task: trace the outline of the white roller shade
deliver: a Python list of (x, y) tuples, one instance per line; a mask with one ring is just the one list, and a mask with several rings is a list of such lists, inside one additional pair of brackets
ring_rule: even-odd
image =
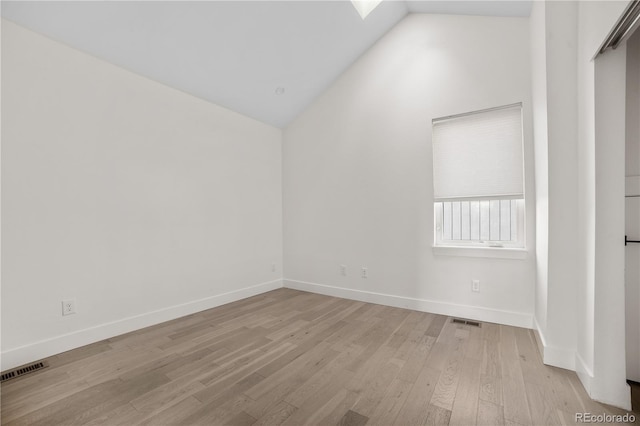
[(518, 104), (505, 107), (434, 120), (432, 137), (433, 153), (434, 197), (437, 201), (466, 198), (522, 198), (524, 193), (523, 180), (522, 105)]

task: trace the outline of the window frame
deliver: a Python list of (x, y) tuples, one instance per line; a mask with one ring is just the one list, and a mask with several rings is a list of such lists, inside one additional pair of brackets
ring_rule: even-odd
[(501, 198), (497, 197), (490, 200), (517, 200), (516, 220), (517, 229), (516, 234), (518, 239), (508, 241), (486, 240), (465, 240), (443, 239), (444, 232), (443, 209), (438, 205), (448, 202), (470, 201), (474, 202), (483, 201), (489, 201), (485, 198), (475, 198), (455, 199), (434, 201), (434, 247), (460, 247), (483, 248), (493, 248), (500, 249), (504, 248), (513, 249), (524, 249), (526, 246), (525, 235), (525, 198)]
[[(522, 102), (500, 106), (432, 119), (432, 138), (434, 131), (434, 127), (437, 122), (510, 108), (519, 107), (522, 119), (520, 123), (522, 134), (522, 158), (523, 186), (521, 195), (513, 196), (487, 196), (456, 198), (445, 198), (433, 199), (434, 216), (433, 229), (434, 233), (433, 244), (434, 253), (439, 254), (478, 257), (490, 257), (523, 259), (527, 256), (526, 209), (526, 172), (524, 121), (524, 106)], [(449, 202), (470, 201), (477, 202), (482, 201), (507, 200), (518, 200), (516, 213), (517, 239), (509, 241), (481, 240), (462, 240), (444, 239), (443, 203)]]

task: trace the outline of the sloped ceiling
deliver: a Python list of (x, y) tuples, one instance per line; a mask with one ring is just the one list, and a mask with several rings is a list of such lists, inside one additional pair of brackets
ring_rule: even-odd
[(438, 13), (507, 16), (529, 16), (531, 1), (386, 1), (382, 3), (363, 21), (349, 1), (193, 1), (64, 2), (2, 1), (2, 16), (27, 28), (126, 69), (274, 126), (283, 127), (289, 123), (363, 53), (408, 13)]

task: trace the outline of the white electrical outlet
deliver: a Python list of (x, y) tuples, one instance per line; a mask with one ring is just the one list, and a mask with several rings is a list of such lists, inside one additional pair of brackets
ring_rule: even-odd
[(340, 271), (342, 276), (347, 276), (347, 266), (343, 264), (344, 265), (340, 265)]
[(364, 278), (368, 278), (368, 268), (366, 267), (362, 267), (361, 270), (361, 277)]
[(76, 312), (76, 301), (77, 300), (73, 299), (62, 300), (62, 315), (64, 316), (77, 313)]
[(472, 280), (472, 291), (475, 292), (480, 292), (480, 281), (478, 280)]
[(277, 264), (273, 263), (271, 265), (271, 270), (272, 272), (276, 272), (276, 265)]

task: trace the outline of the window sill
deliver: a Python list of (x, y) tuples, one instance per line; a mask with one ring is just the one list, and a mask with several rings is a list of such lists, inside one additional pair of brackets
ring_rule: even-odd
[(528, 254), (527, 250), (523, 248), (486, 247), (472, 247), (450, 246), (433, 246), (433, 253), (436, 255), (452, 256), (467, 257), (494, 258), (523, 260), (527, 258)]

